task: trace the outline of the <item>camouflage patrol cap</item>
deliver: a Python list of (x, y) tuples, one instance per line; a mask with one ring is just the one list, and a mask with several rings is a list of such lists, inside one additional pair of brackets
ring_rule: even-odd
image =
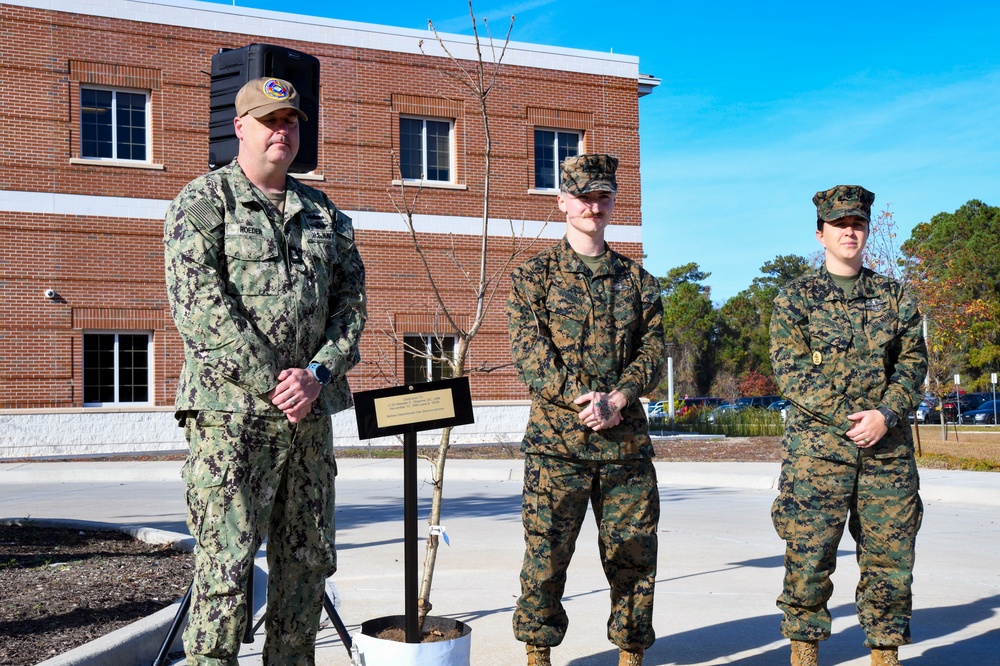
[(291, 83), (282, 79), (271, 77), (264, 77), (250, 80), (243, 86), (237, 94), (235, 102), (237, 116), (242, 117), (249, 114), (258, 119), (262, 118), (275, 111), (286, 108), (294, 110), (302, 120), (308, 120), (307, 116), (299, 107), (299, 95)]
[(573, 195), (580, 195), (595, 191), (617, 192), (617, 184), (615, 174), (618, 164), (618, 159), (612, 156), (603, 154), (585, 154), (567, 158), (561, 163), (562, 173), (561, 190)]
[(817, 219), (822, 222), (831, 222), (838, 219), (851, 216), (857, 216), (870, 223), (870, 211), (875, 195), (863, 187), (855, 185), (839, 185), (825, 191), (817, 192), (812, 200), (817, 208)]

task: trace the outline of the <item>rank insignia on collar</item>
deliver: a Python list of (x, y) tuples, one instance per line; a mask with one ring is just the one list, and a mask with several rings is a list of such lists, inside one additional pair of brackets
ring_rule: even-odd
[(812, 361), (814, 365), (820, 365), (822, 362), (822, 354), (818, 351), (814, 351), (812, 355)]

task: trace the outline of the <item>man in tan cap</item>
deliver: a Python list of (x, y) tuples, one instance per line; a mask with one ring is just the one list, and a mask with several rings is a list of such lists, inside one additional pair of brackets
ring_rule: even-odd
[(874, 666), (899, 666), (898, 646), (910, 643), (911, 589), (915, 539), (922, 517), (912, 435), (906, 416), (918, 405), (928, 363), (917, 302), (902, 284), (863, 267), (863, 252), (868, 238), (873, 194), (861, 186), (841, 185), (816, 194), (817, 239), (824, 249), (826, 261), (820, 270), (789, 282), (775, 300), (771, 326), (770, 359), (780, 391), (792, 404), (787, 411), (779, 492), (771, 511), (777, 533), (786, 541), (784, 586), (776, 604), (783, 612), (781, 631), (791, 642), (793, 666), (818, 666), (818, 642), (831, 637), (831, 616), (827, 605), (833, 589), (830, 579), (845, 526), (855, 541), (861, 575), (856, 594), (857, 610)]
[(334, 463), (330, 415), (353, 404), (345, 375), (358, 361), (358, 342), (366, 320), (364, 268), (355, 243), (351, 221), (320, 191), (304, 185), (287, 174), (299, 147), (299, 120), (306, 120), (293, 85), (276, 77), (250, 80), (236, 96), (238, 155), (233, 162), (189, 183), (168, 207), (164, 234), (167, 292), (176, 326), (184, 343), (185, 364), (177, 385), (176, 415), (191, 448), (184, 469), (189, 527), (196, 540), (196, 568), (184, 645), (189, 665), (235, 666), (244, 628), (250, 617), (246, 596), (247, 578), (265, 534), (269, 567), (264, 664), (314, 664), (315, 644), (327, 578), (337, 569), (334, 542)]
[(514, 271), (507, 306), (512, 352), (521, 379), (526, 384), (533, 403), (524, 438), (525, 468), (522, 512), (526, 549), (520, 578), (521, 588), (513, 619), (515, 637), (526, 644), (528, 666), (550, 666), (550, 647), (561, 644), (569, 624), (561, 601), (568, 567), (589, 503), (593, 506), (599, 529), (600, 555), (610, 587), (611, 605), (607, 638), (619, 648), (619, 665), (640, 666), (644, 650), (655, 642), (652, 619), (656, 567), (659, 500), (646, 415), (639, 398), (658, 385), (665, 361), (659, 281), (634, 261), (610, 249), (604, 238), (615, 206), (617, 159), (608, 155), (590, 154), (566, 159), (562, 165), (561, 191), (556, 202), (566, 217), (566, 237)]

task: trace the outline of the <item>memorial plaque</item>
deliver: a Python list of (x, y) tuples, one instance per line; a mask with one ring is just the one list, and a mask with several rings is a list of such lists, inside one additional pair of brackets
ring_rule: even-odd
[(474, 423), (469, 382), (467, 377), (404, 385), (355, 393), (354, 397), (359, 439), (365, 439), (409, 433)]

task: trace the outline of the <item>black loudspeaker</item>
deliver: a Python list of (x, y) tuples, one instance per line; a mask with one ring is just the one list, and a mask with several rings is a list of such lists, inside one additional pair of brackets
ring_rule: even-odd
[(235, 134), (234, 124), (236, 95), (245, 83), (255, 78), (271, 76), (289, 81), (299, 94), (301, 110), (308, 116), (308, 121), (300, 121), (300, 147), (295, 160), (290, 167), (292, 173), (304, 173), (314, 170), (318, 163), (319, 94), (320, 65), (318, 59), (310, 55), (288, 48), (264, 44), (252, 44), (238, 49), (222, 49), (212, 57), (210, 100), (209, 145), (209, 169), (215, 169), (231, 162), (238, 154), (239, 142)]

